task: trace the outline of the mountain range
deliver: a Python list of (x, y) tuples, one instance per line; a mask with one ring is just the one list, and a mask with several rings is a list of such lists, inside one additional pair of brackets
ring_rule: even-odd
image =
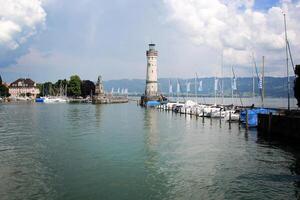
[[(127, 88), (130, 94), (135, 94), (139, 95), (144, 93), (145, 85), (145, 79), (121, 79), (119, 80), (112, 80), (104, 81), (104, 87), (107, 92), (111, 92), (113, 87), (115, 93), (119, 89)], [(180, 91), (181, 95), (187, 94), (187, 83), (191, 84), (190, 85), (190, 94), (195, 94), (195, 79), (184, 79), (166, 78), (162, 78), (158, 80), (159, 84), (159, 89), (161, 93), (165, 94), (169, 94), (169, 83), (171, 83), (173, 89), (173, 93), (176, 93), (177, 87), (177, 81), (180, 86)], [(265, 97), (287, 97), (287, 77), (265, 77)], [(244, 97), (252, 96), (253, 92), (253, 77), (242, 77), (236, 79), (237, 91), (234, 93)], [(202, 91), (197, 91), (198, 94), (204, 96), (214, 96), (215, 82), (215, 77), (208, 77), (206, 78), (197, 78), (197, 89), (199, 86), (199, 82), (202, 81)], [(231, 88), (232, 78), (223, 78), (223, 86), (224, 96), (231, 96)], [(255, 94), (260, 96), (259, 82), (256, 77), (254, 81)], [(294, 77), (290, 77), (290, 81), (291, 95), (293, 96)], [(220, 95), (222, 86), (220, 78), (218, 81), (218, 89), (217, 94)]]

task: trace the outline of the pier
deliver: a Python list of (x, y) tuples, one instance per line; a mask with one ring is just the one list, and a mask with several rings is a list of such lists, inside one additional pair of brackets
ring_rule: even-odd
[(102, 78), (103, 77), (99, 76), (98, 79), (95, 90), (95, 94), (92, 99), (92, 103), (95, 104), (105, 104), (122, 103), (126, 103), (128, 102), (128, 98), (126, 94), (126, 96), (114, 96), (111, 94), (107, 94), (104, 92), (104, 88)]

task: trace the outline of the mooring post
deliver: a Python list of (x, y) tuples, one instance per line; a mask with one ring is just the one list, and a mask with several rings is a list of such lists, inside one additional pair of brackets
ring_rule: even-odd
[(272, 125), (272, 112), (269, 113), (268, 122), (268, 133), (271, 133)]
[(231, 111), (229, 111), (229, 123), (231, 123)]

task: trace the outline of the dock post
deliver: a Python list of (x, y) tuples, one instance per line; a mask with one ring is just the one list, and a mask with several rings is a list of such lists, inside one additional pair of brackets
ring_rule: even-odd
[(196, 114), (195, 112), (196, 116), (196, 119), (198, 119), (198, 108), (196, 108)]
[(268, 133), (271, 133), (272, 125), (272, 112), (269, 113), (268, 122)]

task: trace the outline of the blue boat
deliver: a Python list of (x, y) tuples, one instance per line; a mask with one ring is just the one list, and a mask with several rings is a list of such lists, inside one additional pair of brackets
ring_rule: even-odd
[(263, 114), (276, 113), (276, 111), (271, 109), (262, 108), (258, 108), (256, 109), (249, 109), (243, 110), (240, 114), (240, 121), (244, 124), (246, 124), (246, 114), (248, 111), (248, 126), (251, 127), (256, 127), (258, 124), (258, 114)]
[(146, 104), (147, 107), (155, 107), (161, 104), (160, 103), (159, 101), (148, 101)]
[(44, 98), (37, 98), (36, 97), (35, 102), (40, 103), (44, 103)]

